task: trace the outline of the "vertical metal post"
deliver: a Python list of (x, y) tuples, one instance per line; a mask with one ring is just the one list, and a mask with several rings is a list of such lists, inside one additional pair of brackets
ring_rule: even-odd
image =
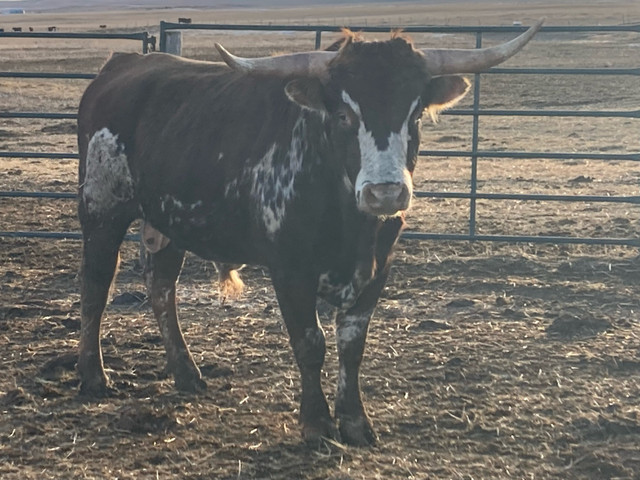
[[(476, 73), (474, 76), (473, 105), (472, 145), (471, 167), (470, 190), (470, 203), (469, 226), (469, 236), (474, 238), (476, 233), (476, 222), (477, 178), (477, 165), (478, 159), (477, 155), (478, 149), (479, 112), (480, 82), (480, 74)], [(482, 32), (476, 32), (476, 48), (481, 48), (482, 42)]]
[(321, 43), (321, 37), (322, 33), (321, 30), (316, 30), (315, 41), (315, 48), (316, 50), (320, 49)]
[(166, 42), (165, 40), (165, 52), (175, 55), (181, 55), (182, 41), (182, 32), (175, 30), (165, 31)]
[(165, 52), (166, 50), (166, 24), (165, 20), (160, 22), (159, 43), (159, 51), (161, 52)]
[(147, 31), (143, 32), (142, 47), (142, 52), (143, 54), (147, 54), (148, 52), (148, 48), (149, 36)]

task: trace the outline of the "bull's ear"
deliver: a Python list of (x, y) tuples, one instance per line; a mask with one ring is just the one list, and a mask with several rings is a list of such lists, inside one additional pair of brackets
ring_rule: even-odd
[(324, 115), (328, 113), (324, 100), (324, 89), (320, 80), (312, 77), (307, 78), (301, 78), (290, 81), (285, 88), (285, 93), (289, 99), (303, 108), (318, 112)]
[(432, 119), (436, 121), (439, 112), (455, 105), (461, 99), (462, 99), (469, 89), (470, 83), (466, 78), (455, 75), (445, 76), (435, 77), (430, 80), (425, 89), (423, 96), (423, 103)]

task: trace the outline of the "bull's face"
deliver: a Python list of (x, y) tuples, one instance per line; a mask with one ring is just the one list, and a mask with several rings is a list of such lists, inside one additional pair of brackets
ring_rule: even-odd
[(324, 116), (333, 150), (343, 166), (355, 193), (355, 200), (360, 211), (373, 215), (394, 215), (409, 208), (413, 192), (412, 175), (416, 163), (420, 142), (420, 120), (425, 109), (437, 110), (454, 103), (466, 93), (469, 83), (461, 77), (453, 76), (431, 78), (425, 67), (423, 59), (405, 40), (398, 38), (388, 42), (352, 43), (345, 45), (330, 66), (328, 79), (296, 79), (287, 86), (287, 93), (291, 99), (305, 108), (318, 111)]

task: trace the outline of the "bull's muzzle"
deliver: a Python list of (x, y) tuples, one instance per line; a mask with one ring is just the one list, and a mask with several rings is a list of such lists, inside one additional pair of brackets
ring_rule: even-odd
[(374, 184), (370, 183), (363, 186), (359, 201), (359, 206), (360, 210), (373, 215), (393, 215), (400, 211), (408, 210), (410, 204), (411, 196), (409, 189), (405, 183), (388, 183)]

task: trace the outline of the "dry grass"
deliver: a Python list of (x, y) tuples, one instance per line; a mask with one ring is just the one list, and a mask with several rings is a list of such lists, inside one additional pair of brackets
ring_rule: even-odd
[[(313, 451), (300, 443), (296, 423), (299, 389), (298, 376), (269, 281), (259, 266), (244, 271), (247, 290), (239, 300), (220, 306), (211, 265), (189, 256), (179, 289), (182, 326), (210, 388), (200, 396), (178, 395), (163, 371), (163, 347), (148, 305), (110, 305), (103, 329), (106, 362), (119, 394), (100, 402), (87, 402), (77, 396), (74, 354), (78, 339), (78, 242), (0, 239), (0, 426), (0, 477), (9, 479), (56, 478), (315, 479), (593, 479), (636, 478), (640, 467), (639, 353), (640, 266), (635, 249), (619, 247), (401, 242), (392, 279), (381, 300), (369, 338), (362, 384), (371, 415), (381, 439), (377, 447), (357, 450), (336, 445)], [(367, 6), (367, 17), (356, 7), (299, 10), (171, 12), (170, 16), (191, 16), (203, 21), (290, 21), (353, 22), (504, 24), (547, 15), (550, 24), (618, 22), (621, 16), (640, 18), (637, 2), (553, 4), (522, 2), (506, 13), (504, 3), (451, 6)], [(479, 170), (482, 192), (505, 192), (637, 195), (640, 170), (636, 162), (615, 162), (481, 159)], [(640, 152), (637, 120), (495, 118), (480, 121), (481, 149), (602, 152)], [(479, 202), (479, 232), (638, 237), (638, 208), (627, 205), (510, 202)], [(482, 103), (490, 108), (636, 109), (640, 99), (633, 77), (603, 77), (487, 76), (482, 79)], [(510, 63), (514, 65), (636, 66), (634, 41), (628, 35), (541, 37)], [(0, 70), (95, 71), (115, 45), (91, 41), (86, 46), (3, 39)], [(0, 79), (0, 101), (6, 110), (74, 111), (85, 82)], [(0, 190), (74, 191), (76, 179), (75, 161), (2, 159)], [(73, 201), (0, 199), (1, 230), (78, 230)], [(76, 151), (72, 122), (2, 119), (0, 125), (0, 150)], [(468, 204), (460, 200), (417, 200), (409, 221), (415, 230), (465, 233)], [(128, 29), (155, 24), (169, 12), (138, 11), (24, 18), (34, 25), (58, 24), (62, 29), (79, 30), (103, 23)], [(419, 189), (462, 191), (468, 189), (468, 159), (421, 159), (416, 180)], [(424, 148), (464, 150), (470, 146), (470, 119), (443, 115), (439, 124), (424, 123)], [(308, 48), (311, 36), (227, 35), (224, 42), (241, 53)], [(136, 266), (136, 246), (127, 243), (114, 295), (143, 290)], [(198, 58), (214, 58), (212, 35), (187, 34), (184, 53)], [(331, 400), (335, 385), (336, 353), (329, 347), (324, 384)], [(328, 346), (335, 342), (329, 313), (322, 310)], [(442, 39), (454, 45), (469, 45), (469, 36)], [(117, 43), (114, 48), (136, 50), (139, 45)], [(437, 38), (426, 36), (415, 40), (429, 44)]]

